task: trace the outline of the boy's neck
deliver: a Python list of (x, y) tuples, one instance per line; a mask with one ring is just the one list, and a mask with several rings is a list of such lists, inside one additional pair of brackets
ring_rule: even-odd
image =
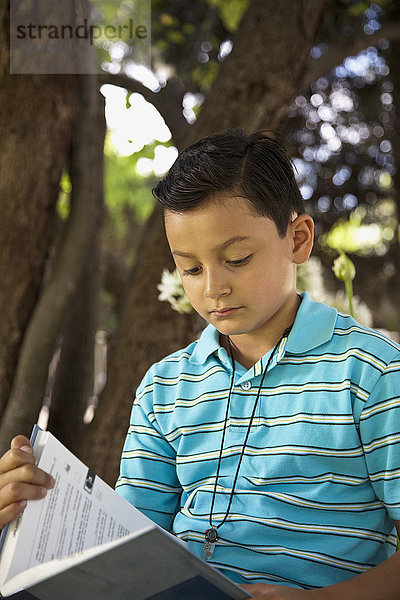
[[(247, 369), (249, 369), (253, 366), (270, 350), (274, 348), (281, 338), (285, 329), (293, 324), (302, 299), (296, 294), (293, 301), (281, 315), (277, 315), (271, 323), (266, 323), (264, 327), (254, 332), (229, 336), (233, 353), (234, 359)], [(220, 343), (229, 353), (229, 349), (226, 335), (220, 334)]]

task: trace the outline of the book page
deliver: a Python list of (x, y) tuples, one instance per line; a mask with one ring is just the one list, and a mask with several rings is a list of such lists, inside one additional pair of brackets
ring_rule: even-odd
[[(131, 532), (154, 525), (147, 517), (138, 511), (89, 469), (48, 432), (38, 431), (34, 449), (38, 448), (39, 459), (38, 466), (45, 471), (52, 474), (56, 482), (55, 487), (41, 500), (28, 502), (22, 518), (11, 524), (7, 536), (16, 538), (8, 544), (8, 552), (14, 545), (14, 556), (7, 575), (7, 580), (21, 572), (42, 563), (74, 554), (124, 536)], [(1, 554), (7, 553), (7, 537)]]
[(3, 587), (5, 594), (24, 588), (41, 600), (111, 600), (198, 600), (238, 600), (250, 597), (247, 593), (210, 565), (186, 549), (186, 545), (160, 528), (146, 528), (139, 533), (133, 533), (124, 538), (87, 551), (90, 556), (80, 555), (56, 562), (62, 568), (56, 571), (53, 563), (40, 565), (31, 571), (22, 573)]

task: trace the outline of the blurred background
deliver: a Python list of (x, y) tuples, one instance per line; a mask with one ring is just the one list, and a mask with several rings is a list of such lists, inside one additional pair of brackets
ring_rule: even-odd
[[(185, 145), (207, 134), (237, 125), (247, 130), (268, 129), (283, 141), (293, 159), (298, 185), (317, 227), (312, 260), (299, 272), (298, 287), (348, 313), (349, 307), (344, 284), (331, 269), (338, 254), (345, 253), (355, 266), (353, 309), (356, 319), (398, 340), (400, 325), (399, 169), (400, 159), (400, 4), (393, 0), (151, 0), (151, 61), (139, 61), (128, 36), (106, 36), (106, 28), (125, 24), (135, 0), (66, 0), (53, 6), (94, 24), (104, 33), (83, 47), (81, 59), (98, 65), (93, 72), (9, 74), (9, 6), (3, 2), (0, 11), (0, 119), (2, 138), (0, 153), (0, 446), (3, 453), (16, 433), (28, 434), (37, 418), (112, 485), (117, 477), (119, 459), (136, 387), (150, 364), (194, 339), (201, 325), (191, 312), (180, 313), (158, 299), (162, 271), (173, 267), (151, 190)], [(174, 297), (174, 284), (167, 277), (162, 289)]]

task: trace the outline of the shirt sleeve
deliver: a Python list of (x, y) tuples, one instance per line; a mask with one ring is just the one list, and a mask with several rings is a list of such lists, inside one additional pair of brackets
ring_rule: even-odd
[(362, 411), (360, 418), (360, 433), (370, 479), (376, 495), (384, 504), (390, 517), (394, 520), (400, 519), (400, 353), (390, 362), (380, 376), (371, 393)]
[[(142, 512), (155, 522), (165, 529), (170, 530), (178, 507), (182, 490), (176, 472), (176, 455), (174, 449), (163, 436), (161, 432), (153, 412), (145, 410), (138, 398), (139, 392), (132, 407), (131, 419), (121, 458), (120, 475), (116, 484), (116, 491)], [(149, 404), (151, 389), (150, 384), (150, 391), (145, 394), (147, 407)]]

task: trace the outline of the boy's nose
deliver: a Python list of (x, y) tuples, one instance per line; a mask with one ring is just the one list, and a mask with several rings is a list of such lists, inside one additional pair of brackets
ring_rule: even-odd
[(230, 294), (231, 290), (229, 283), (222, 276), (218, 271), (212, 273), (210, 272), (207, 273), (205, 284), (204, 294), (207, 298), (216, 299), (222, 296)]

